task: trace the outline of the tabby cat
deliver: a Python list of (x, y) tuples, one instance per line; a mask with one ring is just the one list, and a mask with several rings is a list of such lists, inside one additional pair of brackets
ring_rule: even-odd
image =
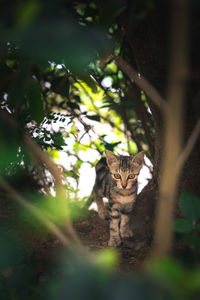
[[(134, 204), (136, 200), (138, 187), (137, 178), (143, 164), (144, 158), (144, 153), (143, 151), (134, 156), (118, 156), (106, 150), (105, 153), (106, 157), (101, 159), (96, 166), (96, 179), (92, 194), (97, 204), (99, 217), (103, 219), (110, 219), (110, 238), (107, 244), (112, 247), (116, 247), (120, 246), (123, 238), (133, 237), (133, 233), (130, 227), (130, 213), (132, 212)], [(104, 204), (103, 197), (107, 198), (109, 202), (108, 209)]]

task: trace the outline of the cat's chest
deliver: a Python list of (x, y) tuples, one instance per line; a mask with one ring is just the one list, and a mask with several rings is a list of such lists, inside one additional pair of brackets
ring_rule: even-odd
[(137, 195), (135, 191), (133, 190), (122, 191), (118, 190), (119, 191), (113, 190), (115, 191), (112, 191), (110, 196), (111, 196), (113, 202), (116, 202), (121, 204), (125, 204), (135, 202)]

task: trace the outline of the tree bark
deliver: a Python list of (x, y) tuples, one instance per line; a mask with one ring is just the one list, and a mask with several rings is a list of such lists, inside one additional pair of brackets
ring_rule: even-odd
[[(152, 84), (158, 91), (165, 100), (166, 98), (166, 86), (168, 74), (169, 28), (169, 7), (162, 2), (157, 2), (156, 8), (142, 20), (131, 28), (127, 22), (127, 17), (122, 18), (122, 22), (125, 33), (134, 57), (133, 61), (137, 62), (138, 72)], [(160, 110), (152, 101), (148, 99), (150, 108), (153, 115), (155, 132), (155, 144), (154, 142), (155, 154), (153, 159), (154, 165), (153, 178), (140, 194), (138, 197), (132, 217), (132, 224), (136, 239), (147, 240), (151, 240), (153, 233), (153, 227), (155, 207), (158, 197), (158, 189), (160, 172), (161, 160), (163, 156), (163, 116)], [(190, 64), (189, 68), (190, 78), (188, 82), (188, 91), (186, 97), (186, 105), (182, 108), (185, 114), (183, 138), (183, 143), (185, 145), (200, 115), (200, 86), (199, 82), (200, 74), (200, 60), (199, 55), (200, 51), (199, 38), (199, 33), (193, 29), (195, 23), (199, 24), (198, 14), (191, 16), (190, 35), (191, 39), (190, 50)], [(178, 194), (176, 198), (184, 191), (188, 188), (200, 198), (200, 186), (199, 182), (200, 176), (200, 161), (199, 157), (200, 139), (198, 139), (187, 161), (181, 174), (181, 179), (178, 188)]]

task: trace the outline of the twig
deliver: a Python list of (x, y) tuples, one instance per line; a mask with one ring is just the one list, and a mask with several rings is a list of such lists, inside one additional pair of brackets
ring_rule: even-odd
[(53, 233), (54, 233), (57, 238), (61, 241), (64, 246), (70, 247), (73, 245), (72, 244), (66, 236), (67, 235), (63, 234), (61, 230), (51, 221), (42, 213), (42, 211), (35, 206), (28, 202), (20, 195), (15, 191), (13, 187), (6, 182), (3, 178), (0, 178), (0, 186), (9, 194), (11, 198), (15, 199), (18, 203), (24, 207), (30, 212)]
[(34, 165), (35, 165), (36, 170), (39, 177), (42, 182), (46, 195), (50, 195), (50, 192), (43, 173), (42, 167), (31, 153), (30, 156)]
[[(53, 163), (45, 152), (30, 138), (28, 134), (24, 134), (24, 142), (27, 147), (31, 153), (44, 163), (45, 163), (47, 167), (53, 176), (55, 180), (56, 188), (56, 194), (61, 198), (65, 199), (66, 197), (65, 189), (64, 189), (62, 181), (62, 174), (60, 168)], [(81, 243), (76, 233), (71, 224), (70, 220), (66, 220), (65, 227), (66, 232), (69, 234), (76, 244), (78, 244), (81, 248)]]
[[(155, 153), (154, 144), (154, 139), (152, 136), (148, 123), (150, 120), (152, 119), (147, 116), (147, 111), (143, 102), (141, 98), (141, 91), (137, 88), (130, 90), (130, 98), (132, 93), (132, 95), (133, 100), (134, 99), (136, 99), (136, 111), (139, 118), (140, 118), (147, 142), (149, 146), (150, 154), (151, 152), (151, 157), (154, 158), (154, 151)], [(133, 97), (134, 95), (134, 98)], [(148, 119), (148, 122), (147, 121)]]
[[(33, 156), (40, 161), (45, 164), (51, 173), (55, 180), (56, 192), (57, 196), (61, 197), (62, 199), (66, 199), (66, 195), (64, 187), (62, 181), (62, 173), (58, 166), (54, 164), (52, 160), (49, 157), (29, 135), (28, 133), (24, 132), (22, 136), (22, 139), (26, 147)], [(19, 127), (15, 119), (8, 113), (4, 110), (0, 109), (0, 115), (11, 128), (15, 130)], [(81, 243), (69, 219), (67, 219), (65, 225), (65, 230), (71, 237), (75, 243), (81, 247)]]
[(161, 110), (165, 109), (166, 103), (165, 101), (156, 89), (151, 85), (149, 81), (148, 81), (131, 66), (121, 57), (119, 56), (113, 56), (113, 58), (115, 61), (118, 67), (128, 76), (131, 81), (132, 82), (136, 84), (140, 89), (144, 91), (144, 92)]
[(178, 173), (180, 169), (181, 170), (184, 164), (188, 158), (199, 136), (200, 132), (200, 120), (199, 118), (189, 138), (185, 147), (182, 151), (178, 159), (177, 163), (175, 167), (177, 170)]
[(62, 179), (62, 175), (61, 171), (53, 162), (49, 157), (39, 146), (28, 134), (24, 133), (23, 138), (23, 139), (25, 145), (32, 154), (45, 164), (53, 176), (55, 180), (55, 185), (57, 190), (58, 189), (63, 188)]

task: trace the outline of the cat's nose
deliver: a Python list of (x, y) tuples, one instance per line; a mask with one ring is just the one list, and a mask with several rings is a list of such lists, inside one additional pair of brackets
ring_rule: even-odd
[(121, 188), (126, 189), (127, 185), (126, 184), (121, 186), (123, 187)]

